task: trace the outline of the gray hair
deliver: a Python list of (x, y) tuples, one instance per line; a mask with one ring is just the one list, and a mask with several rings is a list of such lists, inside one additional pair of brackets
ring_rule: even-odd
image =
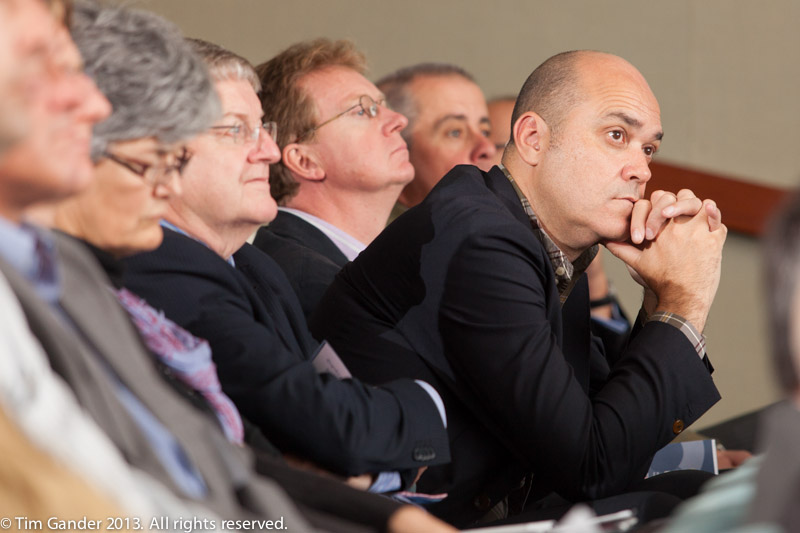
[(112, 115), (93, 129), (92, 157), (97, 160), (111, 142), (153, 137), (164, 143), (173, 143), (188, 139), (208, 129), (221, 114), (221, 105), (205, 65), (186, 42), (176, 26), (153, 13), (125, 8), (100, 6), (92, 2), (75, 3), (71, 26), (72, 36), (82, 55), (86, 71), (113, 106)]
[(187, 40), (195, 52), (205, 63), (214, 82), (225, 81), (246, 81), (250, 83), (256, 93), (261, 92), (261, 83), (253, 65), (243, 57), (220, 46), (200, 39), (188, 38)]
[(379, 79), (375, 84), (385, 95), (387, 104), (390, 108), (406, 116), (409, 122), (408, 126), (402, 130), (401, 134), (410, 147), (411, 135), (414, 123), (419, 113), (419, 108), (409, 87), (414, 80), (421, 77), (435, 77), (458, 76), (476, 84), (475, 78), (463, 68), (451, 64), (426, 62), (402, 68)]

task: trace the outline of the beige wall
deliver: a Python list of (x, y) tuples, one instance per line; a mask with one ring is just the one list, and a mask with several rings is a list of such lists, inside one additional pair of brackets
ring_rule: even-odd
[[(800, 153), (795, 140), (800, 129), (800, 2), (793, 0), (677, 0), (665, 1), (579, 0), (520, 0), (495, 2), (466, 0), (409, 0), (398, 2), (331, 0), (141, 0), (143, 5), (178, 23), (188, 35), (219, 42), (258, 63), (298, 40), (322, 36), (354, 39), (367, 54), (374, 77), (419, 61), (445, 61), (460, 64), (475, 74), (489, 97), (518, 91), (525, 77), (537, 64), (554, 53), (568, 49), (591, 48), (612, 52), (627, 58), (643, 72), (661, 103), (665, 135), (661, 159), (778, 186), (794, 186), (800, 176)], [(715, 377), (725, 399), (704, 417), (698, 427), (763, 405), (777, 398), (769, 374), (758, 282), (758, 249), (753, 239), (731, 234), (726, 248), (722, 283), (707, 329), (709, 350), (717, 368)], [(638, 290), (630, 286), (623, 266), (613, 263), (608, 267), (632, 313)]]

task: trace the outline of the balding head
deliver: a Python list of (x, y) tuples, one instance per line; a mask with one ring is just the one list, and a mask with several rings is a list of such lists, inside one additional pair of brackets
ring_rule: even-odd
[[(551, 57), (534, 70), (526, 80), (519, 94), (512, 114), (511, 123), (512, 127), (519, 117), (526, 112), (533, 111), (542, 117), (552, 130), (556, 131), (567, 111), (575, 105), (579, 98), (578, 75), (576, 65), (578, 58), (582, 53), (578, 51), (571, 51), (561, 53)], [(513, 143), (513, 134), (510, 141)]]
[[(636, 89), (652, 95), (649, 86), (637, 69), (625, 60), (615, 55), (589, 50), (578, 50), (560, 53), (548, 59), (533, 71), (524, 84), (517, 98), (511, 120), (512, 127), (519, 117), (530, 110), (536, 113), (547, 123), (553, 138), (557, 138), (564, 120), (572, 109), (586, 99), (588, 93), (596, 88), (598, 81), (613, 80), (616, 88), (622, 79)], [(513, 132), (510, 143), (513, 144)]]
[(513, 112), (513, 143), (506, 150), (502, 161), (519, 183), (543, 226), (559, 247), (569, 255), (576, 257), (589, 246), (605, 241), (623, 239), (629, 234), (631, 211), (635, 202), (644, 197), (646, 184), (652, 176), (649, 165), (660, 145), (663, 134), (658, 103), (643, 77), (630, 63), (613, 55), (596, 52), (581, 51), (561, 54), (545, 62), (526, 81)]

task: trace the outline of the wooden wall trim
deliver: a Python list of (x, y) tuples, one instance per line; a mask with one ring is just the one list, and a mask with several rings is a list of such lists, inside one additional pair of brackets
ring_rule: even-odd
[(699, 198), (709, 198), (715, 200), (722, 213), (723, 221), (730, 230), (753, 236), (761, 235), (770, 216), (779, 205), (791, 192), (790, 190), (767, 186), (661, 162), (653, 162), (650, 166), (653, 176), (647, 187), (649, 191), (661, 189), (676, 192), (683, 188), (690, 188)]

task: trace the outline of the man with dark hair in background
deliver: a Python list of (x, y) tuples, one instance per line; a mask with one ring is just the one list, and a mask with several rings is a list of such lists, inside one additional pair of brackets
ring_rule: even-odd
[(414, 180), (405, 187), (398, 200), (399, 205), (393, 213), (393, 219), (406, 209), (417, 205), (450, 169), (459, 164), (473, 164), (487, 171), (496, 152), (489, 138), (491, 130), (485, 98), (473, 76), (458, 66), (440, 63), (422, 63), (401, 69), (380, 79), (376, 84), (386, 95), (388, 105), (408, 118), (409, 124), (403, 134), (409, 146), (410, 159), (415, 171)]

